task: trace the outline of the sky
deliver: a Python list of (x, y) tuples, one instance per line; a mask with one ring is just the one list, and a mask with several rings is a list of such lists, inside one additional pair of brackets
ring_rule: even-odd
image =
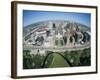
[(24, 27), (28, 25), (43, 21), (52, 20), (67, 20), (71, 21), (69, 20), (83, 24), (89, 27), (90, 27), (91, 21), (91, 14), (89, 13), (82, 13), (68, 12), (61, 12), (47, 11), (41, 11), (27, 10), (23, 10), (23, 25)]

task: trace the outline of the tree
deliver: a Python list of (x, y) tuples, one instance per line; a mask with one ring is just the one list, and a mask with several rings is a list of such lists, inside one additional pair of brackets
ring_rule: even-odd
[(81, 55), (80, 60), (80, 65), (83, 66), (87, 66), (91, 65), (91, 56), (90, 51), (91, 51), (89, 47), (88, 49), (84, 49)]

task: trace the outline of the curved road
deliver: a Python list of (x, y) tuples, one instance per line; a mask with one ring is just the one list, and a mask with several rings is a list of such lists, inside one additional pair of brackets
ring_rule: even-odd
[(90, 48), (91, 46), (90, 47), (90, 42), (87, 43), (83, 45), (77, 46), (68, 47), (70, 46), (62, 47), (48, 47), (38, 46), (28, 45), (24, 45), (23, 48), (25, 50), (36, 50), (37, 49), (38, 50), (39, 49), (51, 51), (57, 52), (57, 51), (61, 52), (64, 51), (68, 50), (66, 51), (78, 50), (82, 50), (86, 48)]

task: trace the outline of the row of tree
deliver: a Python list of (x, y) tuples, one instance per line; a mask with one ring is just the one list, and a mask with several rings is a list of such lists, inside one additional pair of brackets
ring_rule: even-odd
[(32, 69), (43, 68), (43, 67), (47, 68), (50, 63), (52, 62), (53, 56), (49, 56), (49, 58), (47, 58), (47, 56), (50, 52), (51, 54), (51, 51), (47, 51), (46, 54), (47, 55), (36, 54), (32, 53), (34, 54), (30, 54), (30, 50), (24, 50), (23, 53), (23, 69)]
[[(23, 53), (23, 69), (31, 69), (44, 68), (48, 68), (50, 64), (51, 64), (54, 57), (52, 54), (55, 54), (55, 52), (49, 51), (46, 52), (46, 55), (36, 54), (30, 54), (30, 50), (24, 50)], [(90, 66), (91, 64), (91, 53), (90, 55), (91, 51), (89, 47), (88, 49), (73, 51), (66, 51), (62, 53), (60, 53), (58, 52), (59, 55), (63, 57), (61, 58), (64, 58), (66, 60), (69, 65), (72, 65), (69, 67), (82, 66)]]

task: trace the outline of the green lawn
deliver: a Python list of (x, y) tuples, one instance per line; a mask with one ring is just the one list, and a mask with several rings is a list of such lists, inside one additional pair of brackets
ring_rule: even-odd
[(62, 59), (64, 58), (58, 54), (54, 53), (52, 54), (50, 54), (54, 56), (52, 62), (49, 66), (50, 68), (57, 67), (69, 67), (69, 64), (65, 61), (67, 60)]

